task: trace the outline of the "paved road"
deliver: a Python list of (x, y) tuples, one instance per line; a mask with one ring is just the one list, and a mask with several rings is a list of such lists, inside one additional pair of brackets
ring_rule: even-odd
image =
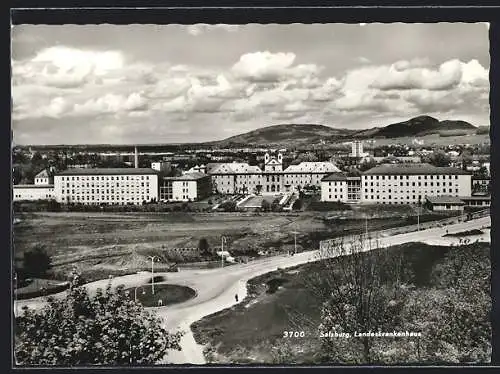
[[(192, 323), (206, 316), (227, 308), (235, 304), (234, 294), (238, 294), (240, 302), (246, 295), (246, 282), (250, 279), (265, 273), (281, 268), (293, 267), (319, 258), (319, 251), (315, 250), (290, 256), (283, 255), (270, 258), (260, 259), (247, 264), (239, 264), (223, 268), (204, 270), (184, 270), (177, 273), (157, 273), (165, 276), (168, 282), (191, 287), (197, 291), (197, 296), (189, 301), (179, 304), (155, 309), (164, 319), (166, 328), (171, 331), (183, 330), (185, 334), (181, 341), (182, 351), (169, 351), (163, 363), (186, 364), (204, 364), (203, 347), (195, 343), (190, 327)], [(438, 227), (415, 232), (380, 238), (378, 243), (379, 247), (386, 247), (411, 242), (425, 242), (445, 245), (458, 244), (458, 238), (442, 238), (448, 229), (449, 234), (477, 228), (480, 229), (491, 225), (490, 216), (447, 226), (442, 228)], [(122, 284), (129, 286), (144, 284), (151, 275), (146, 273), (130, 275), (113, 279), (111, 284), (116, 285)], [(43, 298), (18, 301), (19, 306), (28, 305), (33, 308), (37, 308), (43, 305)], [(92, 294), (98, 288), (104, 288), (109, 280), (103, 280), (91, 283), (86, 286)], [(482, 240), (489, 241), (489, 235), (483, 235)]]

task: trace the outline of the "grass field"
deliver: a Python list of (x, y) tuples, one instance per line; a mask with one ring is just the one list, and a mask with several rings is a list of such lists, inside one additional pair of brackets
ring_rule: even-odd
[[(25, 213), (21, 215), (22, 222), (14, 226), (14, 247), (16, 259), (22, 257), (23, 252), (38, 244), (43, 245), (52, 259), (53, 266), (59, 280), (75, 266), (87, 280), (103, 279), (111, 275), (124, 275), (140, 270), (148, 270), (151, 265), (147, 255), (155, 255), (161, 258), (161, 262), (157, 264), (158, 270), (165, 269), (173, 262), (183, 262), (171, 257), (171, 248), (197, 248), (200, 239), (205, 237), (212, 248), (219, 248), (222, 234), (228, 238), (227, 250), (240, 254), (247, 252), (255, 253), (261, 250), (286, 251), (293, 243), (293, 231), (298, 231), (297, 240), (300, 249), (317, 249), (320, 240), (364, 230), (366, 210), (370, 212), (369, 217), (380, 217), (369, 221), (370, 230), (392, 227), (412, 222), (411, 208), (403, 206), (395, 208), (376, 208), (359, 206), (350, 211), (309, 212), (293, 213), (195, 213), (183, 212), (161, 213), (88, 213), (79, 212), (67, 213)], [(190, 258), (190, 261), (200, 261), (204, 258)]]
[[(316, 263), (310, 263), (295, 268), (268, 273), (251, 280), (248, 285), (248, 297), (241, 303), (218, 313), (208, 316), (192, 325), (192, 329), (197, 342), (208, 346), (206, 356), (211, 363), (277, 363), (277, 352), (286, 349), (291, 356), (287, 364), (300, 363), (318, 363), (315, 354), (320, 350), (319, 328), (321, 317), (322, 300), (312, 295), (307, 286), (307, 279), (311, 273), (325, 271)], [(433, 271), (442, 264), (448, 251), (453, 250), (448, 247), (431, 246), (419, 243), (410, 243), (386, 249), (392, 254), (402, 253), (406, 273), (411, 274), (412, 282), (416, 287), (416, 293), (425, 291), (433, 287)], [(465, 258), (473, 256), (489, 263), (489, 244), (483, 243), (475, 246), (461, 247)], [(283, 339), (284, 331), (304, 331), (304, 337)], [(474, 276), (483, 277), (482, 273)]]

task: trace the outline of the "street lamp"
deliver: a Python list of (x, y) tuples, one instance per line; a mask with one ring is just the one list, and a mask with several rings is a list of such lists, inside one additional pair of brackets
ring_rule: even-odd
[(15, 287), (14, 292), (15, 310), (15, 317), (19, 315), (18, 312), (17, 294), (18, 283), (18, 279), (17, 272), (14, 273)]
[(417, 205), (417, 231), (420, 231), (420, 211), (421, 203), (421, 199), (419, 198)]
[[(294, 254), (298, 253), (297, 252), (297, 246), (296, 235), (300, 233), (296, 231), (293, 231), (290, 233), (294, 234)], [(289, 250), (288, 253), (289, 255)]]
[(224, 236), (222, 236), (221, 239), (221, 267), (224, 267), (224, 243), (227, 243), (227, 238)]
[(159, 257), (155, 256), (149, 256), (147, 257), (151, 259), (152, 279), (151, 277), (152, 289), (152, 295), (154, 295), (154, 260), (157, 259), (159, 260)]
[(145, 295), (146, 293), (144, 289), (142, 289), (142, 286), (139, 286), (135, 288), (134, 293), (134, 299), (136, 303), (137, 301), (137, 289), (141, 288), (142, 290), (142, 295)]

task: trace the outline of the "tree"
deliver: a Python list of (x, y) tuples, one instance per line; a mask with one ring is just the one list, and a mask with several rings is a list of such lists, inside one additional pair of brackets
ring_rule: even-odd
[[(399, 281), (401, 258), (390, 257), (386, 252), (378, 250), (375, 243), (363, 236), (351, 240), (339, 239), (320, 249), (319, 257), (323, 268), (310, 274), (307, 284), (308, 289), (323, 302), (320, 331), (325, 334), (332, 333), (343, 333), (389, 331), (396, 329), (402, 324), (399, 311), (404, 306), (404, 289)], [(328, 338), (322, 339), (322, 360), (333, 362), (367, 364), (377, 362), (379, 358), (374, 350), (377, 338), (362, 337), (354, 340), (344, 339)], [(375, 250), (366, 252), (370, 248)]]
[(301, 199), (296, 199), (298, 200), (295, 200), (292, 206), (292, 209), (295, 210), (301, 210), (303, 206), (303, 203)]
[(261, 209), (266, 212), (270, 210), (271, 208), (271, 206), (269, 202), (265, 199), (263, 199), (261, 203)]
[(210, 247), (208, 242), (206, 238), (202, 238), (199, 240), (198, 247), (198, 248), (201, 254), (203, 254), (207, 253)]
[(220, 204), (219, 208), (225, 211), (226, 212), (235, 212), (237, 209), (237, 205), (235, 201), (226, 201), (221, 204)]
[(257, 196), (258, 195), (260, 195), (261, 191), (263, 187), (263, 186), (259, 184), (260, 185), (256, 185), (255, 187)]
[(16, 362), (21, 365), (60, 365), (64, 366), (97, 365), (148, 365), (156, 363), (165, 356), (167, 350), (181, 350), (179, 343), (182, 333), (168, 333), (162, 326), (162, 320), (153, 313), (147, 312), (142, 306), (127, 295), (122, 285), (113, 290), (109, 283), (105, 291), (99, 289), (94, 296), (90, 296), (86, 288), (82, 287), (77, 277), (74, 277), (66, 297), (58, 299), (49, 297), (47, 305), (38, 312), (23, 307), (23, 314), (16, 318), (16, 328), (15, 351)]
[(373, 159), (368, 159), (370, 160), (361, 163), (359, 167), (360, 172), (366, 171), (376, 166), (377, 166), (377, 162)]
[(439, 167), (445, 167), (450, 166), (451, 161), (450, 156), (445, 153), (444, 151), (440, 150), (441, 151), (434, 152), (429, 158), (428, 162), (432, 165)]
[(51, 268), (51, 258), (47, 253), (45, 247), (41, 245), (35, 245), (32, 249), (24, 253), (23, 263), (23, 267), (22, 272), (25, 278), (42, 278), (47, 275), (48, 272)]
[(279, 203), (280, 202), (280, 198), (278, 198), (274, 200), (273, 201), (271, 204), (271, 211), (276, 212), (281, 211), (281, 207)]

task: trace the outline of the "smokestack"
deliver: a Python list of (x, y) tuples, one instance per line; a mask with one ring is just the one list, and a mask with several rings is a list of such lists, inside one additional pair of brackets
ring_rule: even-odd
[(139, 167), (138, 156), (138, 150), (136, 145), (135, 148), (135, 153), (134, 162), (135, 168), (138, 168)]

